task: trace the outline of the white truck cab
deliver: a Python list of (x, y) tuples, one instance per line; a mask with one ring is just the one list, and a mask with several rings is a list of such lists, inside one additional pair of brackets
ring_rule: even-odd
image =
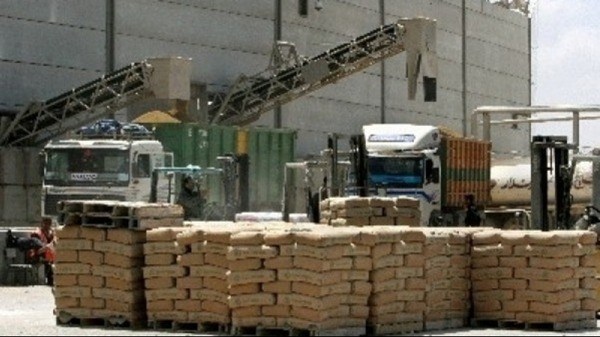
[(440, 177), (440, 159), (437, 151), (440, 144), (441, 135), (439, 129), (433, 126), (406, 124), (372, 124), (363, 126), (363, 132), (367, 157), (369, 195), (394, 196), (410, 196), (420, 199), (421, 225), (426, 226), (433, 211), (441, 208)]
[(457, 136), (447, 130), (434, 126), (410, 124), (372, 124), (363, 126), (360, 138), (353, 137), (354, 173), (355, 191), (346, 191), (351, 195), (411, 196), (420, 199), (421, 226), (452, 226), (460, 225), (464, 216), (466, 196), (472, 196), (477, 207), (483, 208), (489, 199), (491, 142)]
[[(112, 139), (77, 139), (55, 140), (49, 142), (42, 151), (43, 174), (41, 211), (44, 216), (58, 216), (57, 203), (62, 200), (107, 200), (130, 201), (148, 201), (150, 197), (151, 175), (153, 168), (173, 165), (173, 154), (165, 152), (162, 144), (158, 140), (150, 139)], [(159, 200), (165, 198), (167, 186), (158, 186)]]

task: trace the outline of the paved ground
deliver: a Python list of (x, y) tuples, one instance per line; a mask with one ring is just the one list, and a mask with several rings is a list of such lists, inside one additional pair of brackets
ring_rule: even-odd
[[(57, 325), (53, 314), (54, 298), (50, 288), (46, 286), (12, 287), (0, 287), (0, 336), (81, 336), (85, 335), (94, 336), (195, 336), (203, 335), (208, 336), (213, 336), (218, 334), (187, 333), (166, 331), (99, 328)], [(454, 330), (434, 331), (416, 334), (418, 336), (600, 336), (600, 324), (596, 329), (588, 330), (563, 332), (486, 328), (458, 329)]]

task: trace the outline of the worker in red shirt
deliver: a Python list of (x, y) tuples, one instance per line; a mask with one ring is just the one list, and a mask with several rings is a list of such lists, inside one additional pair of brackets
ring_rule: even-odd
[(52, 227), (52, 219), (48, 217), (43, 217), (40, 225), (30, 236), (33, 239), (38, 239), (41, 243), (41, 247), (32, 249), (29, 251), (28, 255), (32, 263), (44, 263), (46, 282), (49, 285), (53, 285), (53, 266), (55, 259), (55, 249), (54, 245), (55, 241), (54, 229)]

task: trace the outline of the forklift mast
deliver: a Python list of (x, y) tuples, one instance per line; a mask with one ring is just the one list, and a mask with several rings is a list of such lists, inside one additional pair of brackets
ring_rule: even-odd
[(368, 195), (369, 188), (368, 183), (368, 168), (365, 138), (363, 134), (353, 135), (350, 140), (351, 156), (351, 164), (355, 179), (354, 186), (356, 187), (358, 196), (364, 197)]
[(248, 157), (245, 155), (234, 155), (230, 154), (217, 157), (220, 168), (208, 167), (202, 167), (190, 165), (183, 167), (158, 167), (154, 168), (151, 178), (151, 190), (149, 202), (157, 202), (158, 197), (157, 184), (160, 177), (159, 173), (165, 173), (169, 179), (169, 194), (168, 199), (170, 202), (173, 195), (174, 186), (172, 183), (172, 177), (176, 174), (181, 174), (190, 175), (196, 177), (205, 177), (209, 175), (219, 175), (223, 184), (224, 196), (223, 204), (218, 206), (218, 212), (222, 218), (218, 220), (234, 220), (236, 212), (248, 210)]
[[(569, 151), (576, 147), (572, 144), (567, 144), (567, 136), (533, 136), (531, 146), (531, 209), (532, 227), (544, 231), (559, 229), (571, 229), (571, 198), (570, 191), (574, 169), (574, 165), (569, 166)], [(548, 212), (548, 179), (549, 173), (554, 169), (555, 199), (555, 219), (551, 225)]]

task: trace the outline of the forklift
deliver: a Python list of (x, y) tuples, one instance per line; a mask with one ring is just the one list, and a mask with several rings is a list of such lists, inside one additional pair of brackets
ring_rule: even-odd
[[(157, 167), (153, 169), (151, 177), (151, 188), (149, 202), (156, 202), (160, 199), (172, 203), (176, 202), (177, 196), (183, 177), (188, 176), (192, 177), (195, 182), (195, 188), (200, 191), (206, 190), (207, 178), (210, 176), (219, 176), (223, 187), (224, 195), (222, 199), (218, 202), (209, 202), (204, 205), (201, 219), (192, 219), (190, 220), (208, 221), (233, 221), (236, 213), (248, 209), (248, 163), (247, 156), (243, 155), (235, 155), (230, 154), (217, 157), (220, 167), (203, 167), (192, 165), (181, 167)], [(166, 191), (157, 191), (158, 182), (161, 177), (168, 179), (168, 187)]]
[[(533, 136), (531, 144), (531, 228), (546, 231), (561, 229), (573, 229), (573, 224), (571, 217), (571, 210), (572, 198), (570, 192), (572, 183), (575, 164), (569, 165), (569, 151), (576, 149), (575, 145), (567, 143), (567, 136)], [(554, 171), (554, 176), (555, 200), (553, 221), (550, 221), (548, 209), (548, 182), (549, 172)]]
[(592, 188), (592, 192), (591, 205), (587, 205), (584, 210), (584, 212), (580, 219), (579, 218), (575, 224), (575, 228), (579, 230), (591, 230), (600, 235), (600, 148), (595, 148), (590, 155), (575, 155), (574, 158), (575, 162), (582, 161), (592, 161), (592, 179), (593, 183)]

